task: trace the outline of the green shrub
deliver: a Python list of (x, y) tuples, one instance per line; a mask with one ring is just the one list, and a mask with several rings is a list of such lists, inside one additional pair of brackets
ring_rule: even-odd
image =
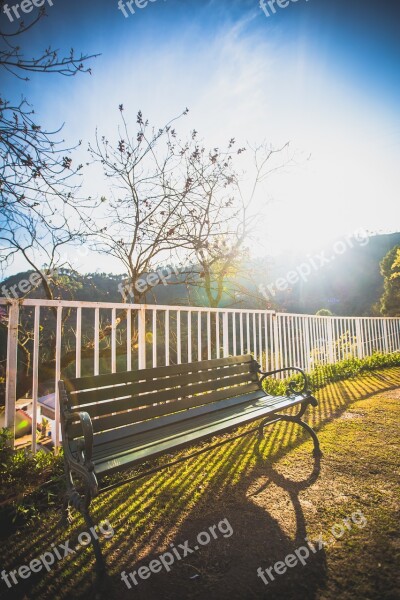
[[(372, 355), (363, 359), (353, 358), (346, 359), (334, 364), (324, 365), (318, 364), (308, 375), (311, 390), (314, 391), (330, 383), (354, 377), (364, 372), (371, 371), (378, 369), (396, 366), (400, 366), (400, 352), (386, 354), (377, 352)], [(303, 380), (302, 375), (295, 375), (283, 380), (270, 379), (264, 380), (264, 389), (269, 393), (275, 395), (285, 395), (289, 382), (294, 382), (300, 384)]]
[(60, 478), (63, 469), (61, 453), (56, 456), (51, 452), (40, 450), (34, 455), (30, 450), (22, 449), (15, 450), (10, 446), (11, 432), (4, 427), (0, 432), (0, 527), (6, 527), (10, 525), (10, 521), (21, 520), (20, 516), (25, 520), (37, 516), (42, 508), (46, 510), (53, 502), (53, 498), (63, 487)]
[(12, 438), (11, 431), (7, 428), (0, 428), (0, 465), (5, 462), (9, 459), (13, 452), (12, 445), (12, 441), (11, 443)]

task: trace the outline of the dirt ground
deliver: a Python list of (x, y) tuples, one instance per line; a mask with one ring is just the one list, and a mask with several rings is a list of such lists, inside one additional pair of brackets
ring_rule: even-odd
[[(97, 589), (91, 582), (93, 555), (91, 549), (82, 550), (52, 566), (48, 574), (38, 573), (9, 589), (0, 580), (0, 596), (6, 598), (101, 598), (124, 600), (136, 598), (154, 600), (202, 599), (341, 600), (394, 600), (400, 598), (400, 511), (399, 444), (400, 422), (400, 369), (388, 369), (351, 380), (329, 385), (318, 393), (319, 408), (310, 410), (308, 421), (317, 429), (324, 455), (320, 461), (311, 457), (312, 443), (297, 427), (287, 423), (272, 426), (261, 443), (253, 436), (248, 436), (122, 488), (96, 501), (94, 509), (96, 523), (107, 518), (115, 534), (107, 541), (101, 539), (109, 568), (109, 575)], [(46, 514), (35, 532), (23, 530), (12, 535), (0, 552), (1, 569), (9, 571), (31, 560), (85, 528), (77, 521), (78, 529), (56, 530), (57, 514)], [(173, 557), (169, 572), (161, 565), (161, 572), (152, 572), (147, 566), (164, 554), (164, 562), (170, 562), (167, 552)], [(120, 576), (125, 571), (130, 590)], [(154, 571), (162, 563), (154, 562)]]

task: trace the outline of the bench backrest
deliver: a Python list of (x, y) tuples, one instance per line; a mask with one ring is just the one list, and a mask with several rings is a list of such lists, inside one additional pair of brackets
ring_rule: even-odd
[[(248, 394), (260, 389), (259, 379), (257, 373), (259, 366), (250, 354), (177, 365), (66, 380), (65, 385), (68, 395), (68, 410), (88, 412), (92, 420), (94, 434), (101, 432), (178, 412), (182, 410), (225, 400), (236, 396)], [(70, 429), (70, 440), (82, 435), (81, 425), (74, 423)]]

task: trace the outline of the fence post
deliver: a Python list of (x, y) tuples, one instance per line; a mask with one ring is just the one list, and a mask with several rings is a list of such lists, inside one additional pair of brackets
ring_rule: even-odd
[(385, 319), (382, 319), (383, 328), (384, 340), (383, 338), (385, 350), (386, 354), (387, 353), (389, 352), (388, 333), (387, 327), (387, 323)]
[[(146, 337), (145, 326), (146, 310), (144, 306), (141, 306), (138, 312), (138, 369), (146, 369)], [(169, 317), (166, 315), (166, 319)], [(169, 345), (169, 339), (168, 342)]]
[(309, 317), (306, 317), (304, 330), (305, 330), (305, 340), (306, 366), (307, 372), (310, 372), (311, 368), (311, 354), (310, 333), (310, 321)]
[(12, 434), (11, 444), (14, 445), (15, 437), (15, 424), (16, 402), (17, 364), (18, 342), (19, 307), (18, 300), (11, 300), (9, 304), (8, 319), (7, 357), (6, 376), (5, 405), (5, 426), (11, 430)]
[(333, 330), (332, 323), (333, 325), (332, 317), (327, 316), (329, 317), (326, 317), (327, 321), (327, 327), (328, 347), (328, 351), (329, 361), (332, 365), (335, 361), (334, 343), (333, 340)]
[(357, 347), (358, 351), (358, 358), (361, 358), (360, 359), (364, 357), (364, 348), (363, 331), (361, 327), (360, 319), (358, 318), (357, 317), (355, 321), (356, 329)]
[(272, 317), (273, 334), (274, 340), (274, 369), (279, 369), (280, 367), (281, 360), (280, 355), (279, 334), (278, 329), (278, 317), (277, 313), (273, 312)]
[[(228, 317), (228, 313), (224, 312), (223, 315), (223, 352), (225, 358), (229, 355), (229, 338)], [(215, 316), (218, 318), (218, 315)]]
[(61, 341), (62, 333), (62, 304), (57, 307), (56, 336), (56, 353), (55, 360), (56, 364), (55, 369), (55, 435), (54, 443), (55, 451), (56, 455), (60, 446), (60, 410), (59, 395), (58, 382), (61, 377), (61, 359), (62, 339)]

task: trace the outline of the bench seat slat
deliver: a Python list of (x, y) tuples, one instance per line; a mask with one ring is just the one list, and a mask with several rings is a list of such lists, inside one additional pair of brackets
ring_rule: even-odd
[[(191, 389), (191, 393), (199, 393), (199, 395), (184, 398), (187, 392), (172, 390), (175, 393), (163, 392), (152, 395), (152, 403), (160, 402), (160, 404), (143, 409), (120, 412), (114, 415), (109, 415), (98, 418), (94, 418), (92, 422), (94, 433), (107, 430), (142, 421), (158, 414), (169, 414), (177, 412), (180, 409), (189, 409), (201, 405), (213, 403), (235, 396), (239, 394), (243, 395), (260, 389), (258, 382), (248, 382), (244, 376), (240, 376), (242, 380), (237, 379), (234, 384), (231, 382), (231, 386), (224, 389), (215, 389), (209, 393), (201, 393), (212, 389), (211, 385), (204, 383), (197, 386), (190, 386), (197, 389)], [(81, 435), (81, 429), (79, 423), (73, 423), (70, 428), (71, 438)], [(90, 415), (98, 409), (94, 404), (88, 411)], [(223, 382), (219, 387), (230, 385)], [(133, 408), (135, 404), (135, 398), (130, 406)], [(175, 400), (178, 395), (183, 399)], [(245, 385), (237, 385), (242, 382)], [(166, 400), (173, 400), (167, 403)], [(142, 400), (139, 404), (143, 405)]]
[[(251, 405), (248, 410), (258, 409), (260, 405), (272, 407), (275, 403), (275, 397), (267, 396), (262, 391), (258, 390), (243, 397), (230, 398), (218, 403), (217, 406), (207, 407), (202, 406), (191, 410), (191, 418), (187, 419), (185, 413), (170, 415), (162, 419), (156, 419), (160, 422), (158, 428), (154, 429), (150, 422), (135, 425), (113, 431), (120, 437), (108, 438), (110, 431), (95, 435), (94, 448), (96, 457), (103, 457), (121, 453), (133, 447), (140, 446), (145, 438), (147, 444), (151, 444), (155, 440), (161, 440), (166, 436), (172, 435), (175, 430), (179, 433), (183, 428), (189, 429), (194, 421), (199, 426), (204, 422), (218, 422), (220, 414), (226, 414), (229, 410), (238, 415), (244, 407)], [(276, 402), (280, 404), (282, 397)]]
[(265, 392), (258, 389), (247, 393), (242, 396), (229, 397), (222, 399), (210, 405), (205, 405), (164, 416), (152, 420), (136, 423), (112, 430), (98, 433), (94, 435), (94, 444), (97, 448), (101, 445), (108, 445), (113, 442), (126, 437), (136, 436), (153, 430), (157, 432), (157, 435), (162, 435), (161, 431), (163, 427), (202, 416), (204, 414), (217, 412), (224, 409), (242, 404), (257, 402), (261, 398), (265, 398)]
[(99, 387), (115, 385), (119, 383), (127, 383), (141, 381), (154, 378), (171, 376), (179, 374), (183, 374), (208, 369), (214, 369), (228, 365), (236, 365), (250, 363), (254, 360), (251, 355), (247, 354), (246, 355), (234, 356), (217, 359), (213, 359), (189, 363), (153, 368), (102, 375), (77, 378), (72, 378), (65, 382), (67, 392), (85, 390)]
[(251, 404), (242, 404), (238, 406), (232, 406), (212, 413), (208, 412), (189, 421), (182, 421), (164, 427), (163, 437), (153, 431), (149, 433), (131, 437), (126, 441), (128, 450), (117, 452), (111, 457), (109, 452), (103, 460), (95, 450), (94, 458), (95, 470), (98, 475), (113, 472), (155, 456), (171, 451), (202, 440), (214, 435), (227, 432), (234, 428), (275, 413), (302, 402), (305, 398), (298, 396), (289, 398), (285, 397), (272, 397), (267, 395)]
[[(168, 388), (172, 389), (181, 386), (216, 380), (237, 375), (247, 374), (249, 379), (256, 381), (258, 376), (249, 369), (249, 363), (244, 365), (230, 366), (223, 368), (199, 372), (195, 371), (166, 378), (153, 379), (144, 381), (131, 383), (98, 389), (85, 390), (75, 394), (71, 392), (71, 401), (74, 408), (79, 407), (83, 407), (87, 404), (129, 396), (138, 396), (146, 392), (151, 392), (155, 396), (156, 392), (164, 391)], [(135, 404), (138, 406), (154, 402), (154, 400), (146, 401), (148, 394), (144, 395), (142, 404)], [(114, 412), (122, 409), (117, 409), (108, 412)], [(99, 414), (110, 414), (104, 412)]]

